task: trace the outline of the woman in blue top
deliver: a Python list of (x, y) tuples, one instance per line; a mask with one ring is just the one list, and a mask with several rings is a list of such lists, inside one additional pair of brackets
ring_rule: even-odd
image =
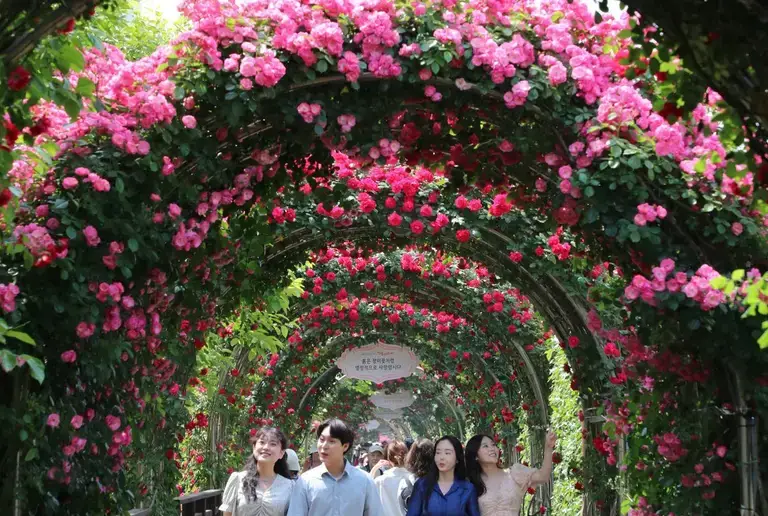
[(430, 471), (427, 475), (416, 482), (408, 505), (407, 516), (480, 516), (477, 493), (473, 484), (466, 479), (463, 447), (458, 439), (452, 436), (445, 436), (436, 442)]

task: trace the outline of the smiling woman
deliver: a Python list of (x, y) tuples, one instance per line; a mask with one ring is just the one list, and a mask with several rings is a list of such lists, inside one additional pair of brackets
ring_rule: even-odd
[(223, 496), (223, 502), (219, 509), (226, 516), (283, 516), (287, 510), (293, 485), (286, 459), (287, 439), (280, 430), (270, 427), (263, 427), (251, 438), (252, 452), (243, 470), (232, 474), (227, 483)]

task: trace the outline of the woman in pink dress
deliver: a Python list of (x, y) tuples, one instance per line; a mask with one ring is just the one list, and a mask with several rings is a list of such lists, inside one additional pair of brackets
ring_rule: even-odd
[(543, 461), (540, 469), (530, 468), (517, 463), (506, 469), (499, 468), (500, 451), (494, 440), (485, 435), (476, 435), (469, 440), (465, 450), (467, 477), (474, 485), (478, 495), (481, 516), (519, 516), (520, 507), (528, 488), (548, 482), (551, 476), (552, 466), (552, 457), (556, 441), (555, 433), (549, 432), (546, 439)]

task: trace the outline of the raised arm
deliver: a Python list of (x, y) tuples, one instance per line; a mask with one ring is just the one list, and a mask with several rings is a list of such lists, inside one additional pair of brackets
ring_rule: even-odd
[(537, 485), (549, 482), (551, 478), (552, 468), (552, 458), (556, 442), (556, 435), (551, 431), (547, 434), (546, 438), (544, 454), (541, 468), (536, 470), (531, 477), (531, 485)]

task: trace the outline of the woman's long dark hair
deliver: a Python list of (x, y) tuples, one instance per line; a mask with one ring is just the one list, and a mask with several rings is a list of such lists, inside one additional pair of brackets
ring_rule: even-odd
[(466, 445), (465, 454), (467, 479), (474, 485), (477, 492), (478, 497), (482, 496), (487, 490), (482, 478), (482, 469), (478, 461), (478, 452), (481, 446), (482, 440), (486, 437), (492, 441), (495, 441), (490, 437), (484, 434), (480, 434), (472, 437)]
[[(257, 461), (252, 451), (244, 467), (245, 475), (242, 482), (243, 486), (243, 491), (248, 501), (253, 503), (257, 498), (257, 489), (259, 479), (257, 465)], [(280, 441), (282, 451), (287, 449), (287, 439), (281, 430), (274, 427), (262, 427), (250, 440), (251, 445), (255, 444), (262, 436), (268, 438), (273, 436)], [(287, 457), (284, 453), (283, 457), (276, 461), (274, 465), (274, 472), (288, 479), (291, 479), (290, 473), (287, 462)]]
[(427, 510), (429, 499), (439, 479), (439, 471), (435, 462), (435, 454), (439, 443), (446, 440), (450, 442), (454, 450), (456, 458), (456, 464), (454, 470), (454, 480), (462, 480), (466, 479), (466, 470), (464, 453), (462, 443), (454, 436), (443, 436), (434, 443), (431, 465), (428, 474), (424, 477), (424, 495), (422, 498), (422, 510), (423, 514), (427, 514)]

